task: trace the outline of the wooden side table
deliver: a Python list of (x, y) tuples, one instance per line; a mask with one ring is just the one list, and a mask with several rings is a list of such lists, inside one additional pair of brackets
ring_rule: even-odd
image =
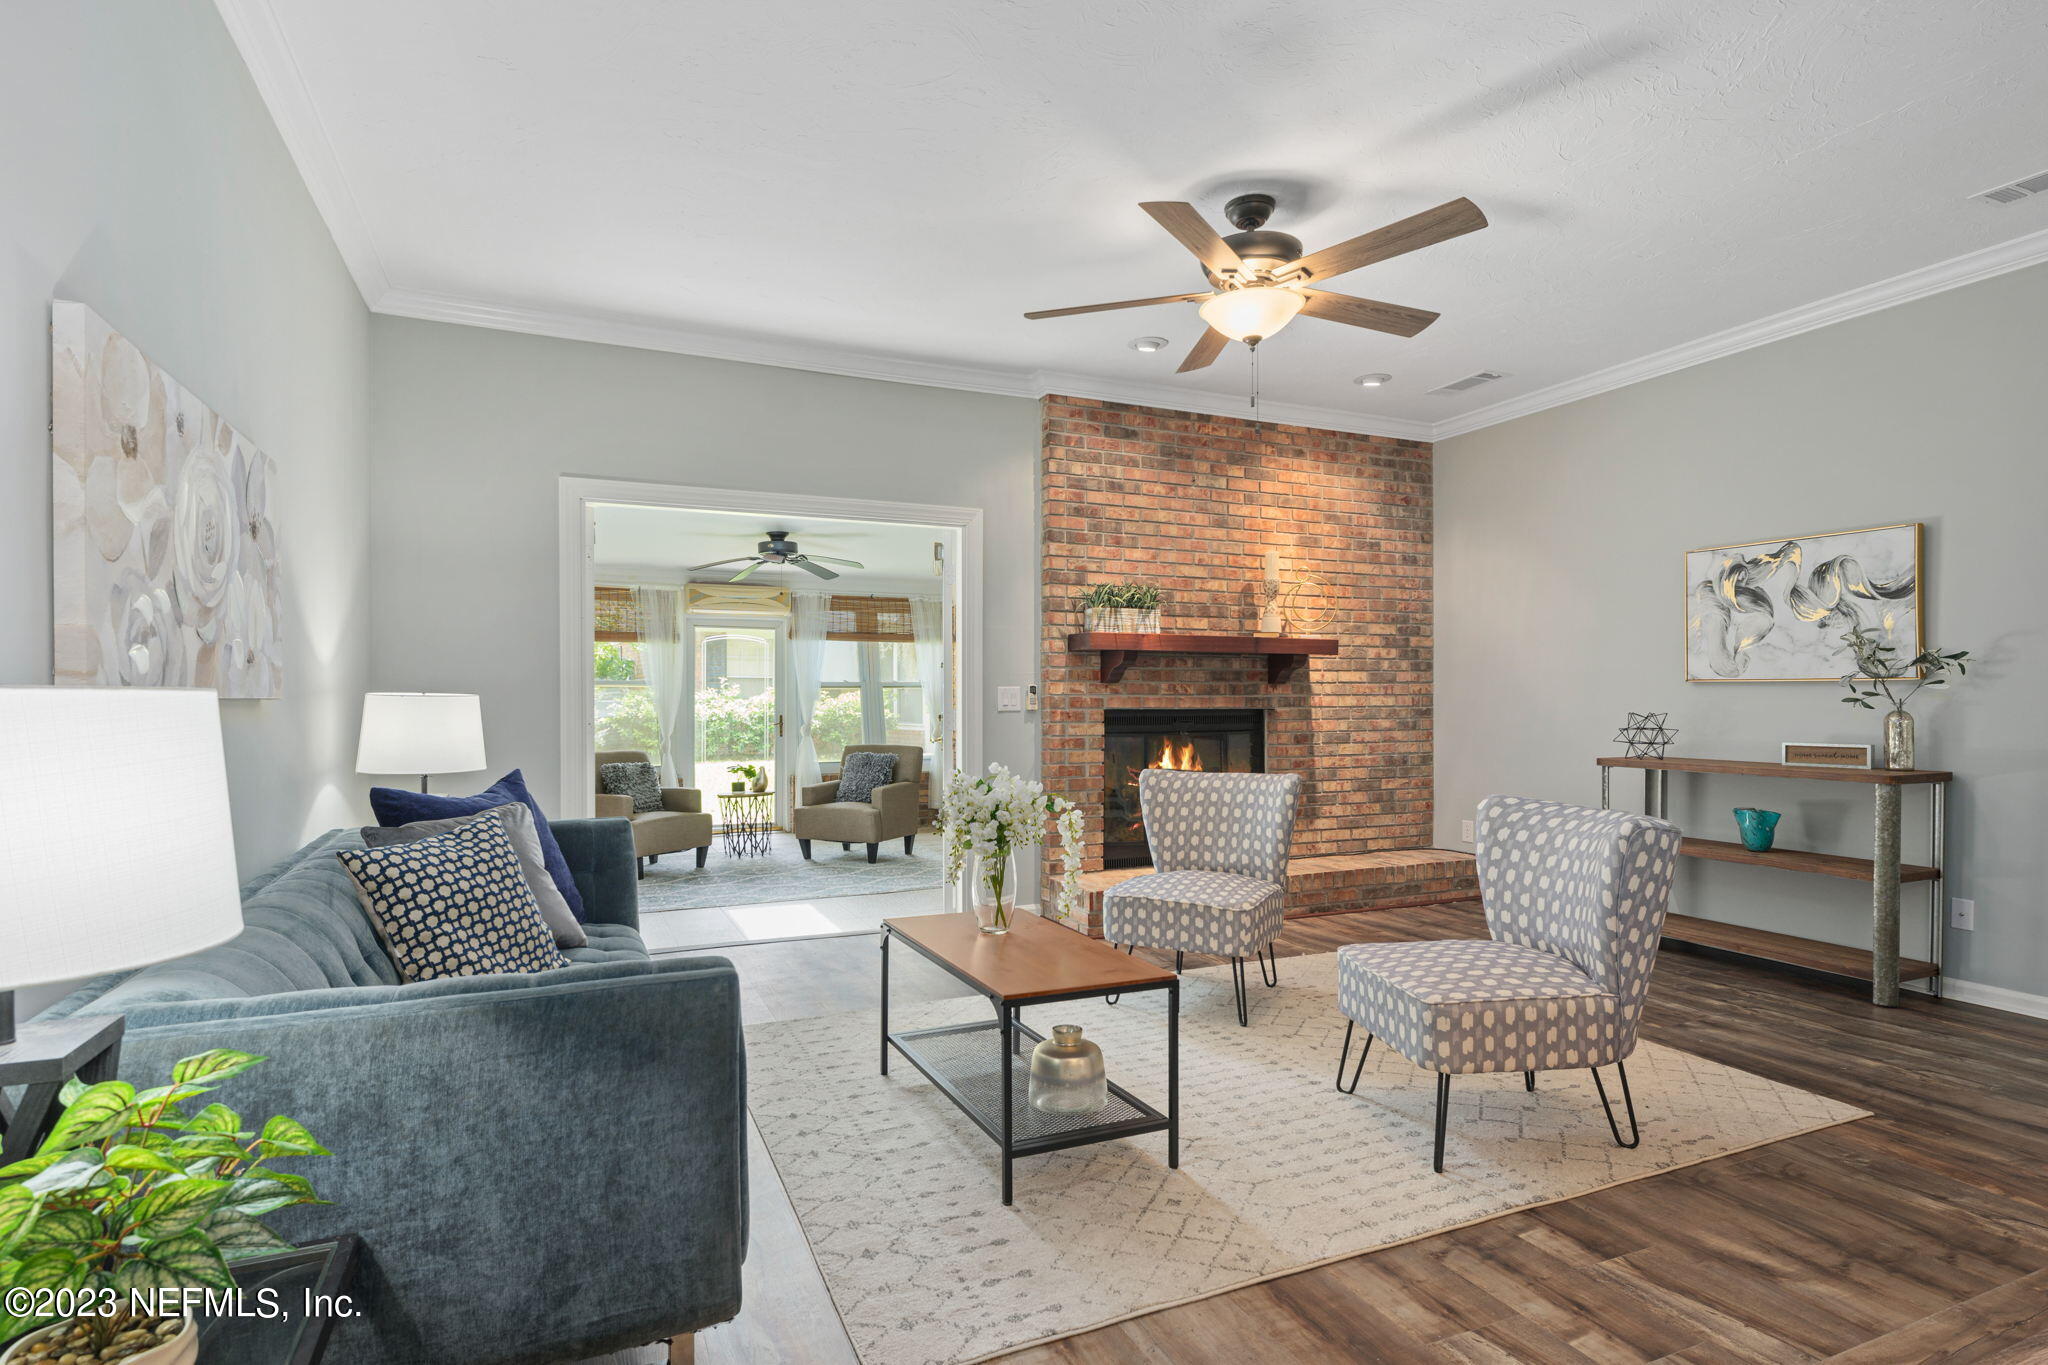
[[(1675, 914), (1667, 916), (1664, 940), (1825, 974), (1870, 981), (1874, 1004), (1899, 1005), (1901, 980), (1925, 979), (1939, 999), (1942, 951), (1941, 887), (1944, 877), (1946, 788), (1954, 774), (1936, 770), (1851, 769), (1714, 759), (1599, 757), (1603, 808), (1608, 807), (1611, 771), (1618, 768), (1644, 770), (1646, 814), (1668, 820), (1668, 775), (1674, 772), (1866, 784), (1873, 792), (1873, 857), (1866, 859), (1778, 848), (1757, 852), (1739, 843), (1685, 838), (1680, 851), (1688, 857), (1777, 868), (1869, 883), (1872, 888), (1873, 947), (1869, 953), (1840, 945)], [(1926, 882), (1930, 889), (1929, 960), (1903, 959), (1900, 950), (1900, 895), (1903, 882)], [(1902, 791), (1917, 784), (1930, 788), (1929, 864), (1908, 864), (1901, 860)]]
[(31, 1156), (58, 1116), (57, 1100), (66, 1082), (75, 1076), (89, 1084), (115, 1079), (124, 1024), (122, 1015), (84, 1017), (20, 1024), (15, 1042), (0, 1047), (0, 1091), (15, 1087), (25, 1088), (19, 1103), (11, 1105), (0, 1092), (0, 1167)]

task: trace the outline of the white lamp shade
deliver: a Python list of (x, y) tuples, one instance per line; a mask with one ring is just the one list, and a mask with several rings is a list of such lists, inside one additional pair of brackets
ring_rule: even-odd
[(0, 991), (147, 965), (221, 943), (241, 931), (242, 920), (217, 697), (213, 691), (151, 688), (0, 687)]
[(1300, 312), (1306, 300), (1297, 289), (1272, 286), (1254, 286), (1219, 293), (1204, 301), (1197, 311), (1209, 326), (1233, 340), (1264, 339), (1273, 336)]
[(373, 692), (365, 694), (356, 769), (361, 774), (436, 774), (478, 771), (486, 765), (479, 696), (471, 694)]

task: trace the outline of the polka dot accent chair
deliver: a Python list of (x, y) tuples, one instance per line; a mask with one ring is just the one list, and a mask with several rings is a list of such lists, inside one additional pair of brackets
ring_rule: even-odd
[[(1477, 871), (1491, 939), (1348, 945), (1339, 950), (1339, 1007), (1348, 1020), (1337, 1087), (1354, 1094), (1366, 1058), (1363, 1051), (1347, 1088), (1342, 1077), (1355, 1026), (1365, 1028), (1367, 1052), (1376, 1037), (1439, 1077), (1434, 1164), (1442, 1171), (1449, 1083), (1452, 1074), (1522, 1071), (1531, 1091), (1537, 1070), (1590, 1069), (1617, 1144), (1633, 1148), (1640, 1139), (1623, 1062), (1632, 1052), (1681, 844), (1676, 826), (1646, 816), (1495, 795), (1481, 802), (1477, 827)], [(1598, 1067), (1616, 1066), (1633, 1136), (1623, 1143)]]
[(1182, 952), (1198, 952), (1232, 959), (1240, 1025), (1249, 1025), (1243, 957), (1257, 955), (1266, 985), (1277, 985), (1277, 966), (1270, 947), (1282, 924), (1288, 856), (1301, 788), (1300, 775), (1209, 772), (1149, 769), (1139, 774), (1140, 804), (1155, 872), (1116, 885), (1103, 898), (1104, 937), (1113, 944), (1175, 950), (1177, 971)]

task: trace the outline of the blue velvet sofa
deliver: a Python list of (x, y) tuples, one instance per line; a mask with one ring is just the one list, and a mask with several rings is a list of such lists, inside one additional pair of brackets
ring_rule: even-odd
[(515, 1365), (573, 1361), (702, 1329), (737, 1314), (747, 1230), (744, 1054), (736, 973), (725, 958), (650, 958), (638, 932), (634, 845), (630, 823), (614, 819), (552, 823), (587, 908), (589, 944), (557, 971), (400, 984), (332, 851), (361, 843), (355, 830), (330, 833), (243, 886), (245, 930), (225, 945), (169, 962), (92, 981), (43, 1015), (125, 1013), (120, 1075), (140, 1086), (161, 1084), (175, 1059), (214, 1047), (242, 1048), (271, 1059), (212, 1095), (257, 1122), (281, 1112), (302, 1120), (335, 1156), (297, 1162), (332, 1204), (282, 1211), (273, 1225), (297, 1242), (352, 1230), (364, 1239), (356, 1280), (358, 1316), (338, 1326), (326, 1359), (351, 1365)]

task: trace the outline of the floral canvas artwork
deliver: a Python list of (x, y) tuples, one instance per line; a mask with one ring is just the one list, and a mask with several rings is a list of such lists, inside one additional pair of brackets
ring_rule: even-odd
[(271, 494), (275, 474), (272, 460), (85, 305), (57, 300), (52, 313), (52, 520), (55, 680), (58, 684), (211, 687), (224, 698), (278, 698), (282, 692), (281, 579)]

